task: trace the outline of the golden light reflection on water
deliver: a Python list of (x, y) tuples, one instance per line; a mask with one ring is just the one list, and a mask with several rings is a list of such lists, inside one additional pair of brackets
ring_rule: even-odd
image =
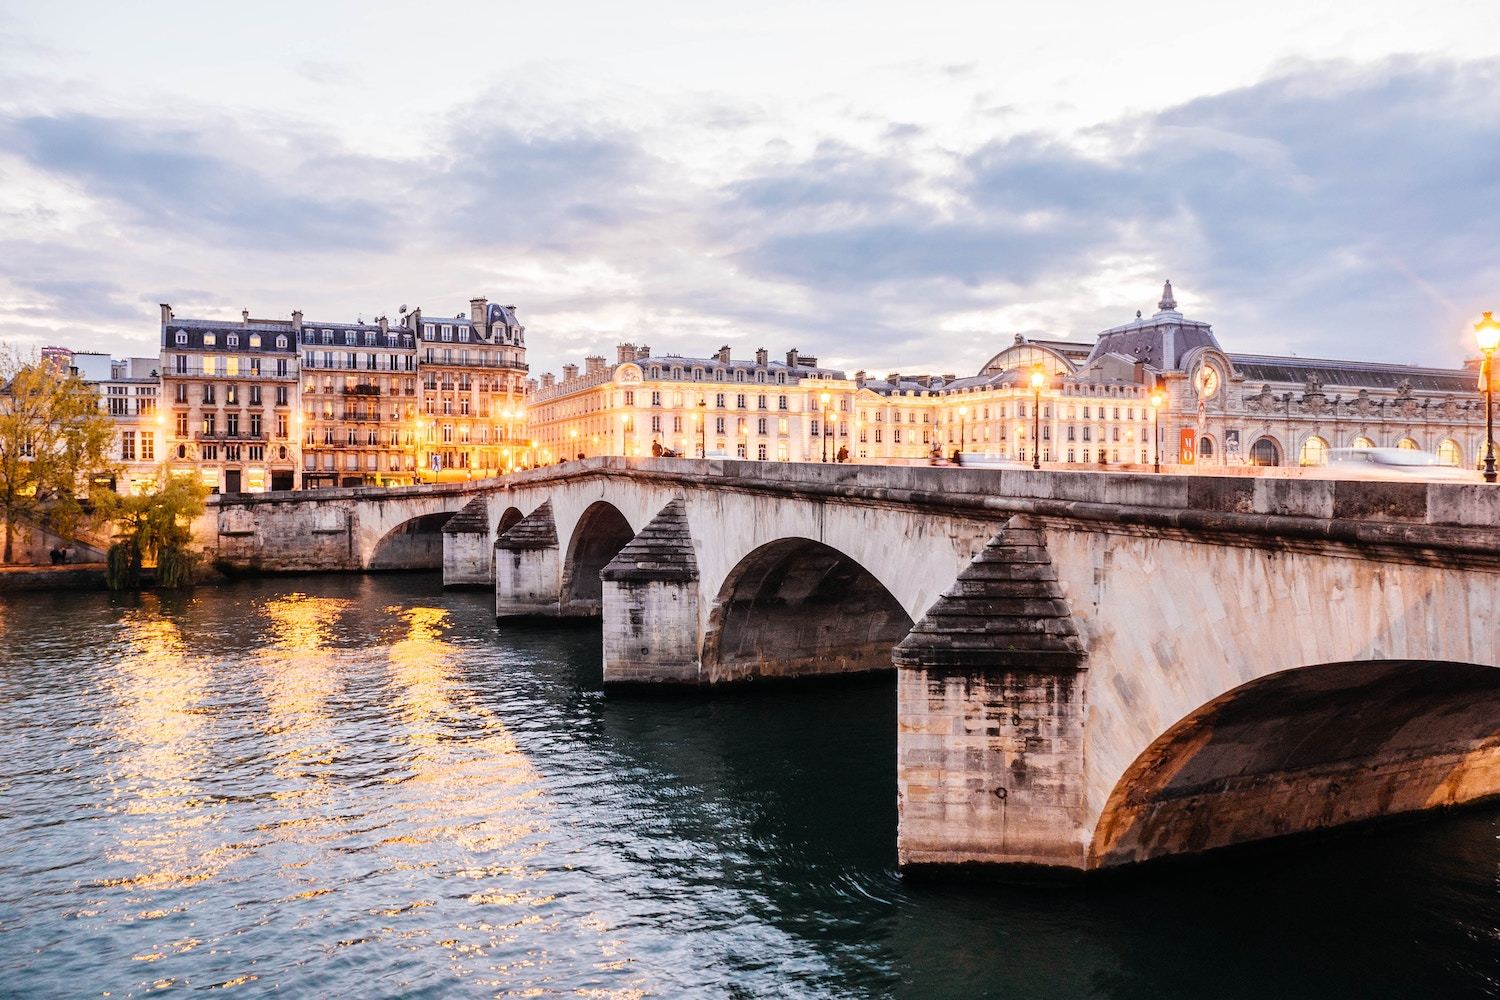
[(110, 789), (114, 808), (133, 819), (107, 857), (125, 868), (129, 874), (99, 880), (99, 885), (152, 890), (190, 885), (212, 879), (229, 860), (229, 852), (202, 835), (217, 821), (199, 781), (209, 753), (203, 732), (205, 719), (202, 709), (208, 695), (209, 675), (201, 663), (187, 653), (177, 624), (161, 615), (156, 598), (147, 596), (141, 609), (127, 613), (121, 622), (124, 652), (106, 683), (111, 689), (111, 707), (101, 724), (120, 748), (113, 758)]

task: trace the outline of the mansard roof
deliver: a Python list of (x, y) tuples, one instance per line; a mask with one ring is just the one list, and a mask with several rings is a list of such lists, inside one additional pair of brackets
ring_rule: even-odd
[(1415, 391), (1470, 393), (1477, 390), (1477, 372), (1461, 369), (1440, 369), (1381, 363), (1240, 354), (1228, 354), (1229, 358), (1237, 373), (1252, 383), (1268, 383), (1305, 384), (1313, 375), (1326, 387), (1397, 389), (1404, 381)]

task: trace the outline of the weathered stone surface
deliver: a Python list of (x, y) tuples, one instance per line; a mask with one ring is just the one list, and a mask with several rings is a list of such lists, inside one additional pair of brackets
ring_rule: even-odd
[(962, 668), (1075, 669), (1082, 665), (1085, 651), (1049, 557), (1044, 534), (1023, 518), (1014, 518), (960, 573), (954, 587), (939, 598), (894, 650), (897, 667)]
[(626, 545), (602, 571), (603, 581), (696, 581), (698, 576), (697, 564), (683, 501), (675, 498)]
[(476, 496), (448, 520), (442, 529), (445, 534), (469, 533), (489, 536), (489, 502), (485, 496)]
[(512, 551), (532, 550), (558, 547), (558, 537), (550, 500), (546, 500), (518, 523), (498, 537), (494, 548)]

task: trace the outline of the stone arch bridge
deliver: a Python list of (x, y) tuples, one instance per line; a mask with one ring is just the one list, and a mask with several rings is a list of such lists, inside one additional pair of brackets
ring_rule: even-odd
[[(342, 568), (374, 568), (440, 540), (446, 584), (495, 587), (497, 617), (603, 615), (605, 684), (716, 684), (888, 669), (897, 671), (899, 846), (902, 863), (1003, 863), (1094, 870), (1486, 799), (1500, 793), (1500, 490), (1477, 484), (1392, 483), (596, 458), (488, 483), (388, 491), (350, 490), (309, 502), (295, 531), (324, 530), (331, 540), (343, 509)], [(220, 558), (248, 560), (273, 523), (293, 516), (285, 501), (217, 505)]]

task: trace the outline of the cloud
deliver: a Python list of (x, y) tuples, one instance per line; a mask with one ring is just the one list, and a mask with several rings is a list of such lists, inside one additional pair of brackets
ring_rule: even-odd
[(230, 237), (251, 247), (276, 247), (291, 243), (346, 248), (385, 243), (392, 219), (383, 204), (340, 194), (341, 178), (332, 173), (299, 171), (295, 167), (313, 151), (277, 148), (224, 128), (213, 134), (202, 125), (162, 126), (79, 113), (0, 119), (0, 138), (9, 151), (37, 169), (73, 181), (89, 195), (124, 207), (137, 225), (154, 229), (196, 230), (215, 238)]
[(32, 322), (37, 307), (78, 309), (56, 335), (123, 337), (153, 331), (151, 303), (185, 288), (183, 308), (341, 316), (421, 302), (431, 311), (458, 311), (474, 293), (517, 302), (528, 325), (536, 371), (557, 366), (581, 344), (606, 353), (616, 336), (679, 352), (795, 346), (852, 367), (960, 370), (979, 364), (1016, 331), (1083, 338), (1153, 305), (1162, 278), (1173, 278), (1186, 309), (1214, 323), (1226, 347), (1455, 363), (1463, 346), (1440, 338), (1500, 285), (1494, 220), (1500, 217), (1500, 68), (1493, 62), (1390, 59), (1368, 63), (1291, 63), (1253, 85), (1078, 129), (1017, 131), (1024, 114), (993, 115), (968, 71), (950, 73), (954, 108), (968, 108), (965, 131), (912, 115), (882, 118), (863, 109), (819, 126), (721, 95), (693, 95), (634, 125), (544, 96), (491, 94), (387, 148), (351, 148), (312, 120), (291, 122), (68, 109), (0, 119), (0, 164), (12, 196), (1, 191), (0, 312)]

